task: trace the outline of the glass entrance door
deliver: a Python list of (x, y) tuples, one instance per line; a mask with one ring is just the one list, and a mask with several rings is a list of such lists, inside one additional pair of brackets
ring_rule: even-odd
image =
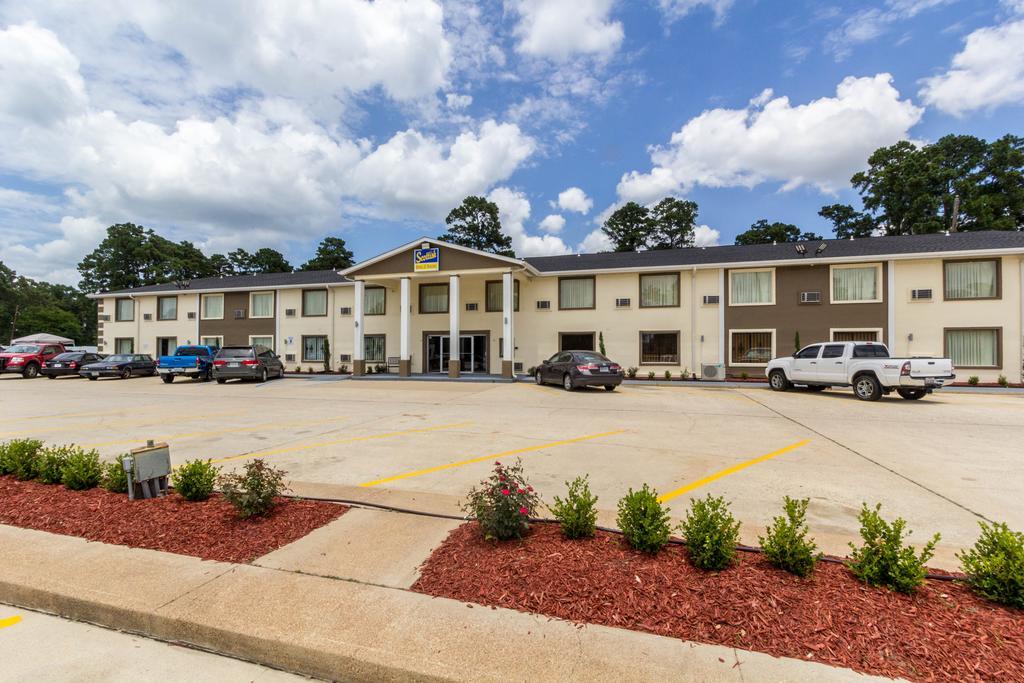
[[(488, 368), (487, 359), (487, 336), (479, 334), (460, 335), (458, 349), (458, 358), (460, 362), (460, 372), (468, 374), (477, 373), (486, 373)], [(448, 373), (448, 361), (451, 357), (450, 340), (449, 335), (428, 335), (427, 342), (427, 373)]]

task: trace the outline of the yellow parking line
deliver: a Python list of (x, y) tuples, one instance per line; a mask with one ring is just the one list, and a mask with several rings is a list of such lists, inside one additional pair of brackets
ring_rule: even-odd
[(417, 428), (393, 432), (371, 435), (361, 436), (308, 444), (302, 444), (284, 448), (261, 451), (225, 457), (211, 460), (212, 463), (217, 463), (250, 458), (259, 458), (342, 444), (388, 438), (417, 433), (429, 432), (460, 427), (472, 424), (469, 422), (462, 422), (422, 428)]
[(621, 429), (612, 431), (578, 437), (491, 454), (436, 466), (420, 470), (412, 471), (393, 476), (359, 484), (362, 487), (371, 487), (386, 483), (427, 474), (471, 464), (507, 457), (514, 455), (542, 450), (558, 446), (572, 444), (618, 434), (625, 432)]
[(0, 629), (6, 628), (14, 625), (20, 622), (22, 618), (19, 614), (11, 617), (0, 619)]
[(80, 444), (84, 447), (95, 448), (111, 445), (139, 443), (144, 443), (148, 440), (161, 441), (167, 441), (204, 436), (216, 436), (224, 434), (248, 432), (253, 431), (270, 431), (278, 428), (327, 424), (344, 422), (343, 416), (338, 418), (282, 422), (274, 423), (269, 425), (249, 426), (216, 430), (189, 432), (156, 437), (143, 437), (102, 442)]
[(659, 496), (658, 500), (662, 502), (672, 499), (707, 484), (756, 464), (763, 462), (808, 444), (811, 440), (802, 440), (783, 448), (724, 469), (711, 475), (670, 492)]

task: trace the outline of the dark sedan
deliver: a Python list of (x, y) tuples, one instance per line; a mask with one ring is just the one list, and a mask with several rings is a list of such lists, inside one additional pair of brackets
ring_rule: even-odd
[(259, 382), (264, 382), (271, 377), (284, 377), (284, 366), (279, 357), (269, 348), (259, 345), (253, 346), (238, 346), (224, 347), (218, 351), (213, 364), (213, 376), (219, 384), (224, 384), (228, 379), (237, 378), (243, 380), (255, 380)]
[(536, 369), (534, 379), (537, 384), (556, 383), (568, 391), (585, 386), (604, 386), (606, 390), (613, 391), (623, 381), (623, 372), (620, 366), (599, 353), (591, 351), (564, 351), (554, 354), (551, 358), (546, 360)]
[(78, 374), (91, 380), (96, 380), (101, 377), (118, 377), (122, 379), (127, 379), (133, 376), (153, 376), (157, 371), (156, 363), (149, 354), (114, 354), (104, 359), (81, 367)]
[(82, 366), (98, 362), (105, 358), (102, 354), (87, 352), (76, 351), (62, 353), (43, 363), (40, 374), (51, 379), (64, 376), (79, 376), (79, 371)]

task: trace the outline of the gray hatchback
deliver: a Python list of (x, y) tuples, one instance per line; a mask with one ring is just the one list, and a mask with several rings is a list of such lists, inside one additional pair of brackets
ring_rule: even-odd
[(213, 376), (219, 384), (223, 384), (229, 379), (253, 380), (263, 382), (272, 377), (284, 377), (284, 366), (277, 355), (269, 348), (259, 345), (252, 346), (230, 346), (221, 348), (215, 357), (213, 365)]

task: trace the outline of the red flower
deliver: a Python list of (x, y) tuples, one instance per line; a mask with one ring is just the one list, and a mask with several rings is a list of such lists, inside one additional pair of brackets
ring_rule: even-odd
[(495, 466), (499, 466), (500, 468), (501, 463), (499, 461), (495, 461)]
[(510, 495), (510, 491), (507, 489), (503, 489), (502, 492), (502, 494), (507, 496)]
[(501, 475), (503, 476), (499, 476), (499, 481), (504, 481), (506, 480), (505, 476)]
[(521, 507), (519, 511), (522, 515), (527, 515), (528, 513), (528, 511), (526, 507)]
[(534, 490), (532, 486), (528, 486), (527, 489), (529, 492), (533, 492)]
[(518, 491), (519, 494), (522, 494), (526, 492), (525, 489), (519, 488)]

